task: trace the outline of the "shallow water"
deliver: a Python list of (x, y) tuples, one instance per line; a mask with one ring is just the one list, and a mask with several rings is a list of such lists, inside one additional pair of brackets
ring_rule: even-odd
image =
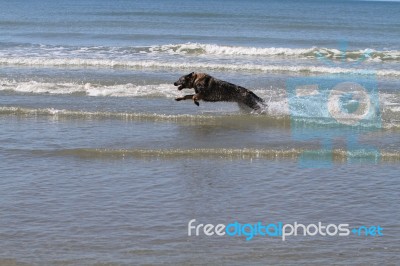
[[(400, 63), (398, 2), (336, 1), (328, 4), (322, 1), (257, 1), (224, 3), (183, 1), (163, 2), (114, 1), (112, 5), (106, 1), (83, 1), (64, 1), (0, 2), (0, 238), (0, 265), (20, 264), (47, 265), (134, 265), (145, 264), (196, 265), (200, 264), (231, 265), (256, 264), (264, 265), (397, 264), (400, 252), (399, 196), (400, 144), (400, 94), (399, 89)], [(256, 236), (248, 242), (245, 236), (188, 236), (188, 222), (193, 219), (199, 224), (258, 223), (298, 223), (350, 224), (351, 228), (362, 226), (382, 226), (384, 236), (293, 236), (286, 238)], [(182, 74), (204, 71), (216, 77), (249, 88), (266, 101), (261, 114), (240, 109), (235, 103), (199, 103), (173, 101), (190, 90), (180, 92), (172, 85)], [(339, 116), (366, 107), (372, 108), (359, 119)], [(366, 88), (367, 98), (359, 97), (357, 83)], [(336, 98), (344, 81), (348, 91)]]

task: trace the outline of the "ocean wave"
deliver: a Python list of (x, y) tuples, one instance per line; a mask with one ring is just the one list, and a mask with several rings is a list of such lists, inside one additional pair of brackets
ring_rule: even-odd
[(227, 55), (234, 56), (232, 55), (267, 56), (297, 56), (306, 55), (304, 56), (312, 55), (313, 52), (317, 51), (315, 47), (303, 49), (299, 48), (295, 49), (291, 48), (277, 48), (273, 47), (267, 48), (250, 47), (238, 46), (228, 46), (212, 44), (190, 43), (186, 43), (184, 44), (172, 44), (156, 46), (151, 46), (148, 50), (148, 52), (155, 53), (167, 53), (171, 54), (192, 55), (190, 54), (197, 55), (205, 54), (216, 55)]
[(67, 149), (51, 151), (34, 151), (34, 153), (49, 155), (64, 156), (74, 156), (87, 159), (116, 158), (125, 158), (129, 157), (142, 159), (149, 158), (177, 159), (184, 158), (196, 158), (205, 159), (209, 158), (228, 159), (297, 159), (300, 157), (310, 159), (321, 160), (321, 158), (331, 159), (335, 162), (345, 162), (349, 159), (353, 161), (371, 161), (396, 162), (400, 161), (400, 152), (394, 151), (373, 151), (362, 149), (350, 151), (341, 149), (327, 150), (309, 150), (296, 148), (292, 149), (267, 149), (245, 148), (203, 148), (181, 149), (111, 149), (101, 148), (91, 149), (80, 148), (76, 149)]
[(113, 119), (126, 120), (139, 121), (162, 122), (212, 122), (224, 117), (225, 116), (202, 115), (178, 114), (177, 115), (171, 114), (149, 113), (131, 112), (133, 113), (125, 112), (90, 111), (70, 110), (50, 108), (30, 108), (10, 106), (0, 107), (0, 115), (10, 115), (31, 117), (32, 116), (48, 116), (60, 119), (64, 118), (67, 119)]
[(263, 57), (273, 57), (315, 59), (326, 58), (324, 59), (355, 61), (373, 61), (377, 62), (394, 61), (400, 61), (400, 50), (377, 50), (368, 48), (355, 50), (349, 50), (344, 52), (334, 48), (320, 47), (296, 48), (274, 47), (257, 47), (235, 46), (201, 43), (192, 43), (172, 44), (145, 46), (127, 46), (123, 47), (105, 46), (89, 46), (85, 47), (41, 45), (27, 45), (2, 43), (1, 46), (7, 49), (0, 50), (0, 57), (8, 56), (17, 57), (29, 54), (43, 55), (45, 57), (68, 57), (75, 56), (87, 58), (89, 56), (99, 58), (118, 58), (140, 54), (158, 54), (180, 55), (184, 56), (189, 55), (200, 56), (198, 55), (227, 56), (253, 56), (258, 58)]
[[(290, 127), (293, 122), (293, 126), (297, 126), (314, 129), (319, 128), (338, 128), (341, 124), (329, 117), (308, 117), (292, 115), (282, 113), (282, 109), (276, 111), (268, 107), (265, 113), (259, 114), (232, 112), (227, 113), (221, 112), (193, 114), (175, 114), (157, 113), (135, 112), (86, 111), (82, 110), (72, 110), (49, 108), (32, 108), (13, 106), (0, 106), (0, 116), (37, 117), (49, 117), (52, 119), (72, 119), (95, 120), (109, 119), (135, 121), (156, 122), (167, 122), (196, 125), (222, 125), (242, 127), (254, 126), (265, 127), (275, 126), (280, 127)], [(354, 125), (356, 130), (400, 129), (400, 120), (393, 119), (392, 112), (389, 112), (387, 119), (383, 113), (381, 122), (377, 123), (374, 119), (370, 121), (366, 120), (359, 124)], [(399, 117), (397, 112), (394, 117)]]
[[(173, 44), (157, 46), (153, 46), (148, 49), (148, 52), (179, 54), (185, 55), (190, 54), (198, 55), (203, 54), (217, 55), (242, 56), (263, 56), (267, 57), (272, 56), (295, 57), (312, 58), (318, 58), (323, 57), (333, 59), (362, 60), (375, 60), (387, 61), (400, 60), (400, 51), (395, 50), (385, 51), (379, 51), (372, 49), (366, 49), (347, 51), (344, 53), (338, 49), (313, 47), (309, 48), (293, 48), (271, 47), (266, 48), (258, 47), (230, 46), (212, 44), (190, 43), (186, 43), (184, 44)], [(142, 51), (147, 51), (147, 49)]]
[[(48, 94), (57, 95), (68, 95), (98, 97), (122, 97), (147, 98), (146, 100), (153, 98), (165, 98), (171, 101), (175, 98), (183, 95), (186, 91), (179, 91), (171, 84), (160, 84), (138, 85), (129, 83), (112, 85), (68, 82), (52, 82), (20, 81), (0, 79), (0, 90), (9, 93), (16, 93), (44, 95)], [(348, 119), (350, 124), (355, 123), (350, 118), (358, 120), (358, 116), (348, 116), (339, 109), (336, 100), (327, 102), (323, 93), (319, 97), (315, 96), (309, 101), (294, 101), (289, 99), (285, 88), (259, 88), (251, 90), (265, 101), (265, 105), (262, 109), (263, 115), (253, 118), (253, 122), (262, 123), (268, 115), (274, 119), (286, 118), (278, 123), (287, 124), (289, 116), (298, 120), (303, 119), (305, 124), (321, 124), (325, 125), (336, 122), (331, 120), (333, 114), (340, 121)], [(29, 115), (53, 115), (60, 117), (102, 118), (112, 118), (135, 119), (158, 121), (193, 121), (198, 122), (211, 117), (201, 117), (189, 115), (175, 115), (131, 113), (91, 112), (64, 110), (57, 110), (49, 108), (37, 109), (22, 108), (18, 107), (1, 107), (0, 114)], [(400, 103), (398, 93), (379, 92), (379, 109), (363, 117), (362, 124), (367, 127), (381, 127), (379, 120), (382, 120), (383, 128), (399, 128)], [(360, 106), (367, 106), (367, 102), (363, 102), (364, 98), (360, 98)], [(344, 107), (354, 108), (354, 103), (350, 102)], [(241, 113), (239, 108), (234, 112)], [(231, 103), (235, 108), (237, 104)], [(223, 116), (224, 120), (229, 117)], [(229, 114), (233, 112), (230, 108)]]
[[(185, 91), (180, 91), (172, 84), (159, 84), (137, 85), (131, 83), (111, 85), (85, 83), (63, 82), (39, 82), (34, 80), (28, 81), (19, 81), (4, 79), (0, 79), (0, 91), (5, 91), (21, 93), (42, 94), (67, 95), (83, 95), (97, 97), (143, 97), (154, 98), (158, 97), (167, 98), (173, 98), (180, 97), (185, 94)], [(270, 91), (263, 89), (253, 89), (253, 91), (262, 98), (268, 99)], [(276, 91), (274, 94), (283, 94), (285, 93)]]
[(89, 96), (100, 96), (123, 97), (159, 97), (174, 98), (182, 95), (182, 93), (177, 90), (176, 87), (171, 84), (143, 85), (135, 85), (130, 83), (115, 85), (102, 85), (87, 83), (72, 83), (42, 82), (32, 81), (20, 82), (5, 80), (0, 80), (0, 91), (10, 91), (22, 93), (45, 94), (81, 94)]
[(141, 60), (137, 61), (131, 60), (92, 59), (76, 58), (56, 58), (34, 57), (2, 57), (0, 60), (0, 65), (22, 66), (57, 67), (85, 67), (108, 68), (146, 69), (166, 69), (192, 71), (197, 69), (202, 70), (227, 71), (239, 71), (275, 73), (313, 73), (344, 74), (367, 75), (375, 74), (379, 76), (400, 76), (400, 71), (391, 69), (385, 70), (368, 70), (352, 68), (302, 65), (273, 65), (251, 64), (239, 64), (203, 63), (199, 62), (191, 63), (167, 62), (152, 60)]

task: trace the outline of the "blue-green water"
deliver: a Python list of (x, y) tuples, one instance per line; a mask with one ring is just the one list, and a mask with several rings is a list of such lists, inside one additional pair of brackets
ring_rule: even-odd
[[(162, 1), (0, 1), (0, 265), (141, 265), (202, 265), (258, 265), (397, 264), (400, 252), (399, 180), (400, 160), (400, 3), (379, 1)], [(295, 223), (348, 224), (352, 227), (381, 225), (384, 236), (293, 236), (284, 241), (279, 238), (258, 236), (248, 242), (244, 236), (188, 236), (188, 222), (194, 218), (199, 223)], [(190, 101), (177, 102), (173, 99), (184, 94), (172, 85), (179, 77), (192, 71), (203, 72), (251, 89), (268, 103), (260, 115), (241, 110), (235, 103), (201, 103), (199, 108)], [(353, 127), (354, 118), (336, 116), (370, 104), (372, 113), (362, 117), (360, 125)], [(342, 87), (333, 86), (318, 94), (316, 89), (321, 89), (336, 81), (347, 81), (341, 104), (337, 107), (334, 100)], [(305, 82), (311, 86), (292, 89), (289, 85)], [(358, 84), (365, 85), (367, 96), (356, 90)], [(311, 92), (312, 97), (302, 102), (296, 98)]]

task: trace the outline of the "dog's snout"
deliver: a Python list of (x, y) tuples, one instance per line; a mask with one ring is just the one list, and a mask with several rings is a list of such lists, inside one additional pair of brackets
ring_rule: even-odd
[(179, 84), (176, 82), (174, 82), (174, 86), (178, 86)]

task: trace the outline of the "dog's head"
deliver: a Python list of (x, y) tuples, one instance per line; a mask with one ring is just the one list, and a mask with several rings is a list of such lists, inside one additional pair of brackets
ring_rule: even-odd
[(187, 89), (193, 88), (195, 79), (196, 78), (196, 74), (193, 72), (187, 75), (183, 75), (185, 76), (180, 77), (178, 81), (174, 82), (174, 86), (178, 86), (178, 90), (181, 90), (185, 88), (189, 88)]

